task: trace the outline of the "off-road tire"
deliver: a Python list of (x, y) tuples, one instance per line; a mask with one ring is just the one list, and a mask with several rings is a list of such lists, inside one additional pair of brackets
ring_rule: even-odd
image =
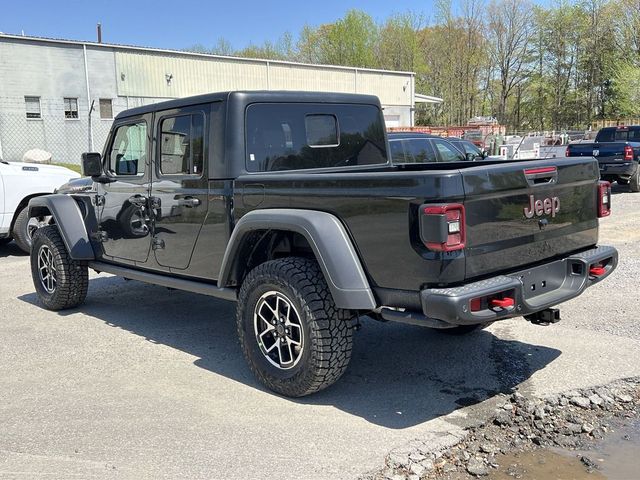
[[(251, 370), (260, 382), (275, 392), (290, 397), (301, 397), (324, 389), (336, 382), (346, 370), (352, 354), (352, 326), (348, 312), (336, 307), (324, 277), (316, 261), (297, 257), (291, 257), (266, 262), (253, 269), (246, 277), (239, 292), (237, 312), (237, 330), (242, 350)], [(284, 370), (269, 363), (260, 349), (254, 329), (254, 312), (261, 296), (273, 291), (284, 294), (299, 313), (304, 339), (300, 360), (294, 367)]]
[[(38, 298), (45, 308), (56, 311), (76, 307), (84, 302), (88, 288), (88, 268), (86, 262), (71, 259), (56, 225), (48, 225), (37, 230), (33, 237), (33, 243), (31, 251), (31, 267), (32, 277)], [(53, 262), (56, 272), (56, 284), (52, 292), (47, 291), (41, 281), (38, 263), (38, 257), (43, 246), (49, 249), (52, 254)]]
[(26, 253), (30, 252), (32, 243), (32, 239), (29, 235), (28, 231), (29, 213), (29, 209), (26, 205), (22, 210), (20, 210), (16, 217), (12, 231), (12, 235), (18, 247)]
[(630, 177), (629, 182), (629, 187), (631, 192), (640, 192), (640, 165), (638, 165), (634, 174)]
[(488, 322), (488, 323), (469, 325), (463, 325), (451, 328), (443, 329), (439, 329), (438, 331), (451, 336), (460, 336), (469, 334), (478, 331), (482, 330), (490, 326), (494, 322)]

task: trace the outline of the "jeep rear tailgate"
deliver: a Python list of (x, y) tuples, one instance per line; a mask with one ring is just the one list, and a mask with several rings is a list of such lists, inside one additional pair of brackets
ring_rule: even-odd
[(542, 261), (585, 248), (596, 244), (598, 235), (597, 198), (598, 164), (594, 158), (573, 158), (506, 163), (461, 170), (465, 192), (466, 230), (466, 278), (470, 279)]

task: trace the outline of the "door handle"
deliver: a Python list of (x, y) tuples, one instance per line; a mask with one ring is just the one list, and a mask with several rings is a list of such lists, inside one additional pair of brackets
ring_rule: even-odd
[(186, 197), (178, 199), (178, 205), (183, 207), (192, 208), (200, 205), (201, 201), (197, 198), (191, 197)]
[(135, 195), (130, 197), (129, 197), (128, 201), (132, 204), (141, 207), (146, 206), (147, 202), (147, 198), (139, 195)]

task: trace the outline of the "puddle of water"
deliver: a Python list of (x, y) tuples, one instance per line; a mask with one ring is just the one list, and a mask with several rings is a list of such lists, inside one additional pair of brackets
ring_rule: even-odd
[(600, 480), (609, 478), (596, 470), (590, 474), (577, 456), (572, 457), (549, 450), (541, 450), (537, 451), (508, 455), (497, 459), (501, 467), (498, 471), (492, 473), (489, 478), (496, 480), (512, 480), (516, 479), (531, 480), (553, 479), (558, 480)]
[[(600, 479), (613, 480), (627, 480), (640, 478), (640, 422), (636, 422), (617, 429), (602, 442), (596, 445), (593, 450), (579, 452), (556, 449), (552, 450), (541, 450), (514, 454), (498, 457), (497, 461), (501, 466), (499, 470), (492, 472), (489, 478), (493, 480), (511, 480), (515, 479), (526, 480), (552, 479), (559, 480), (596, 480)], [(597, 469), (588, 470), (587, 466), (580, 460), (583, 455), (597, 465)]]

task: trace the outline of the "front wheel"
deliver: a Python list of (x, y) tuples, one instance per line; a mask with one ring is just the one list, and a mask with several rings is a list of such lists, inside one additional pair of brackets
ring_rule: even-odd
[(317, 262), (302, 258), (285, 258), (264, 263), (252, 270), (245, 279), (239, 293), (237, 312), (237, 328), (242, 351), (253, 373), (266, 387), (280, 394), (291, 397), (299, 397), (319, 391), (333, 384), (345, 371), (350, 360), (352, 348), (352, 326), (347, 312), (336, 307), (326, 282)]
[(88, 288), (88, 268), (85, 262), (73, 260), (69, 255), (56, 225), (50, 225), (38, 229), (34, 234), (30, 257), (32, 277), (38, 298), (47, 309), (56, 311), (75, 307), (85, 300)]

